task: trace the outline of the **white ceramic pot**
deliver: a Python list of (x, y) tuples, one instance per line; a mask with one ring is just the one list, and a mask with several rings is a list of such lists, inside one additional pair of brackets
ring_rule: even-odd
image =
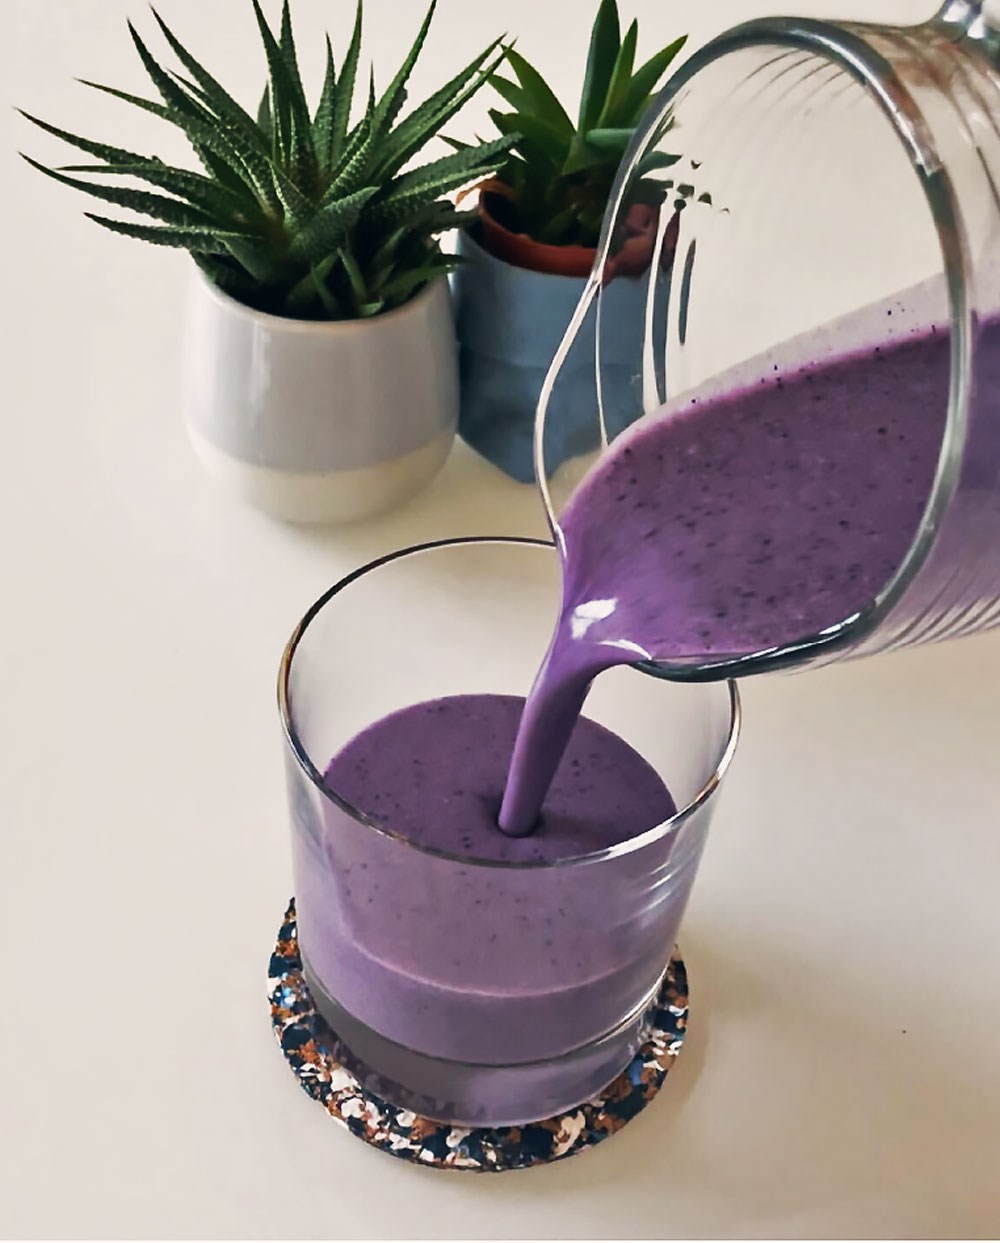
[(187, 317), (183, 372), (183, 406), (189, 434), (201, 461), (226, 487), (274, 517), (299, 523), (342, 523), (370, 517), (410, 498), (438, 473), (452, 448), (458, 417), (458, 369), (452, 310), (447, 280), (438, 280), (401, 308), (364, 321), (320, 322), (285, 319), (250, 309), (221, 292), (199, 273), (192, 284)]

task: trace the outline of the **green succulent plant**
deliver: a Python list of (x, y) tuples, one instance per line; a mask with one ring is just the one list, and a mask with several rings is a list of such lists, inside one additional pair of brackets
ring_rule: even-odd
[[(268, 66), (268, 82), (256, 117), (250, 115), (182, 45), (154, 9), (159, 28), (183, 72), (164, 69), (129, 22), (131, 38), (161, 100), (145, 99), (98, 83), (85, 83), (176, 125), (185, 135), (205, 171), (174, 167), (159, 159), (82, 138), (25, 113), (30, 121), (97, 159), (98, 163), (49, 168), (26, 156), (27, 162), (58, 181), (158, 222), (153, 225), (87, 214), (103, 227), (147, 242), (186, 249), (214, 284), (248, 306), (294, 318), (343, 319), (370, 316), (400, 305), (456, 262), (440, 250), (438, 235), (463, 218), (443, 195), (495, 171), (513, 142), (513, 135), (468, 147), (413, 169), (409, 163), (487, 80), (505, 54), (498, 39), (435, 93), (400, 119), (410, 73), (423, 46), (437, 2), (433, 0), (408, 55), (380, 98), (371, 75), (363, 116), (350, 124), (362, 39), (362, 0), (358, 3), (352, 38), (338, 74), (329, 37), (323, 93), (314, 112), (308, 105), (299, 69), (288, 1), (284, 0), (279, 33), (271, 30), (257, 0), (251, 0)], [(144, 182), (154, 190), (129, 188), (128, 178)], [(104, 175), (101, 181), (76, 174)]]
[[(577, 124), (571, 118), (541, 74), (513, 48), (507, 49), (507, 60), (517, 80), (492, 73), (491, 83), (513, 110), (492, 110), (490, 114), (501, 135), (516, 139), (498, 178), (509, 189), (508, 204), (502, 205), (516, 231), (525, 233), (539, 243), (595, 247), (615, 175), (636, 128), (672, 61), (685, 44), (687, 36), (679, 37), (635, 69), (639, 22), (633, 21), (622, 38), (616, 0), (602, 0), (593, 26)], [(642, 161), (638, 176), (675, 164), (681, 157), (657, 150)], [(661, 201), (675, 187), (669, 179), (650, 186), (649, 202)], [(677, 206), (684, 206), (695, 193), (693, 185), (676, 186)], [(669, 116), (661, 126), (660, 140), (673, 124)]]

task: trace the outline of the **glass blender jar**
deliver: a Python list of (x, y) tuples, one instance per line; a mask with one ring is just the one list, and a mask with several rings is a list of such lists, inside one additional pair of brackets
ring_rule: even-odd
[[(746, 22), (721, 35), (687, 60), (656, 99), (624, 159), (608, 209), (594, 271), (542, 391), (536, 433), (536, 473), (557, 542), (563, 544), (560, 514), (590, 458), (559, 466), (546, 460), (546, 424), (568, 352), (583, 332), (595, 332), (598, 395), (593, 442), (605, 446), (641, 418), (720, 393), (746, 389), (869, 352), (872, 357), (931, 339), (940, 361), (933, 393), (918, 408), (899, 384), (883, 398), (905, 429), (921, 419), (932, 450), (923, 511), (902, 556), (870, 599), (800, 633), (718, 654), (657, 657), (643, 667), (676, 680), (718, 679), (863, 655), (979, 632), (1000, 623), (1000, 5), (951, 0), (930, 22), (909, 28), (782, 17)], [(602, 346), (611, 336), (602, 320), (602, 292), (617, 278), (644, 282), (645, 314), (632, 325), (642, 344), (643, 369), (609, 401), (601, 388)], [(830, 413), (850, 436), (850, 412), (834, 406)], [(647, 209), (648, 229), (636, 234), (637, 204)], [(878, 486), (894, 487), (891, 471)]]

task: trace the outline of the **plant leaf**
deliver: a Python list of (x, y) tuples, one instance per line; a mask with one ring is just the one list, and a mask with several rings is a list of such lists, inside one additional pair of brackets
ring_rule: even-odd
[(251, 0), (267, 59), (271, 88), (271, 100), (281, 140), (283, 156), (296, 179), (308, 179), (316, 176), (316, 161), (312, 141), (312, 123), (300, 78), (291, 72), (286, 56), (266, 21), (258, 0)]
[(508, 47), (506, 57), (515, 73), (527, 99), (530, 110), (557, 132), (569, 139), (574, 130), (574, 126), (562, 105), (540, 73), (522, 56), (514, 48)]
[(272, 175), (274, 187), (281, 204), (285, 218), (290, 222), (294, 229), (301, 229), (312, 219), (318, 210), (315, 204), (301, 192), (293, 180), (283, 172), (278, 164), (272, 167)]
[(164, 37), (176, 56), (192, 76), (203, 92), (203, 97), (219, 117), (227, 121), (242, 133), (244, 137), (264, 151), (268, 149), (261, 130), (253, 119), (221, 85), (184, 47), (166, 24), (154, 7), (152, 12)]
[[(189, 170), (166, 165), (159, 161), (134, 161), (128, 163), (112, 164), (66, 165), (56, 170), (65, 173), (84, 172), (98, 174), (135, 177), (186, 200), (212, 217), (246, 215), (247, 199), (234, 193), (214, 180)], [(259, 208), (256, 199), (250, 198), (253, 208)]]
[(574, 138), (564, 164), (561, 169), (562, 175), (569, 176), (609, 162), (609, 157), (606, 151), (601, 151), (589, 146), (584, 135), (578, 134)]
[(405, 232), (412, 231), (414, 221), (426, 207), (436, 202), (441, 192), (434, 185), (424, 188), (415, 188), (402, 195), (395, 196), (380, 201), (371, 208), (371, 218), (375, 226), (384, 228), (403, 227)]
[(387, 138), (384, 147), (380, 149), (376, 175), (387, 177), (399, 171), (486, 83), (504, 58), (503, 53), (484, 68), (484, 64), (495, 51), (502, 40), (498, 39), (446, 84), (405, 117)]
[(290, 10), (289, 0), (283, 0), (279, 46), (282, 52), (291, 79), (297, 93), (305, 103), (305, 95), (298, 63)]
[(493, 73), (488, 83), (500, 94), (502, 98), (516, 110), (523, 112), (531, 112), (530, 102), (526, 93), (518, 84)]
[[(324, 319), (336, 322), (348, 318), (326, 283), (311, 272), (308, 276), (293, 289), (286, 300), (286, 311), (300, 318)], [(322, 308), (323, 316), (307, 314), (318, 304)]]
[(369, 159), (374, 142), (373, 120), (375, 109), (374, 73), (370, 77), (368, 106), (364, 117), (350, 136), (342, 156), (332, 175), (332, 179), (322, 199), (324, 205), (356, 190), (364, 183)]
[(59, 138), (78, 149), (99, 159), (113, 163), (136, 162), (157, 162), (153, 158), (112, 146), (92, 141), (59, 128), (20, 109), (16, 109), (23, 117), (43, 130)]
[(335, 104), (333, 118), (332, 153), (330, 161), (331, 166), (335, 166), (344, 153), (355, 87), (362, 38), (363, 18), (363, 0), (358, 0), (354, 27), (351, 40), (340, 77)]
[(159, 220), (165, 223), (183, 227), (208, 227), (214, 223), (209, 215), (187, 203), (166, 196), (120, 186), (109, 186), (72, 177), (44, 165), (22, 153), (22, 158), (31, 166), (56, 181), (84, 192), (98, 199)]
[[(370, 209), (370, 217), (374, 225), (391, 228), (411, 219), (415, 213), (436, 201), (441, 195), (482, 178), (495, 169), (494, 165), (474, 165), (470, 170), (423, 176), (374, 204)], [(425, 170), (415, 170), (419, 174), (425, 174)]]
[(293, 240), (291, 253), (314, 265), (341, 246), (367, 203), (378, 191), (378, 187), (367, 186), (320, 209), (309, 223)]
[[(211, 125), (215, 125), (215, 117), (200, 101), (197, 90), (163, 69), (149, 51), (133, 25), (129, 23), (130, 35), (148, 74), (166, 104), (192, 120)], [(198, 142), (189, 135), (189, 140), (200, 162), (217, 180), (235, 191), (241, 180), (238, 170), (234, 169), (229, 161), (203, 142)]]
[(408, 255), (413, 254), (415, 241), (420, 249), (426, 250), (426, 237), (453, 226), (458, 219), (475, 218), (476, 212), (457, 213), (450, 202), (443, 200), (434, 202), (414, 211), (402, 224), (390, 231), (368, 264), (368, 284), (373, 291), (379, 292), (384, 283), (393, 276), (397, 269), (415, 266), (413, 262), (407, 262)]
[(169, 73), (161, 67), (147, 47), (131, 21), (127, 22), (130, 36), (149, 77), (166, 104), (194, 118), (205, 120), (209, 114), (202, 104), (179, 85)]
[(597, 122), (597, 128), (611, 125), (617, 109), (624, 99), (631, 83), (638, 38), (638, 21), (634, 18), (623, 40), (613, 70), (605, 102)]
[(592, 31), (579, 115), (579, 130), (586, 131), (595, 127), (603, 109), (617, 58), (620, 50), (620, 31), (617, 5), (616, 0), (601, 0)]
[(584, 137), (586, 143), (595, 150), (618, 155), (623, 155), (635, 131), (631, 128), (597, 128), (587, 132)]
[(546, 160), (558, 171), (568, 157), (569, 144), (565, 138), (537, 115), (520, 113), (501, 113), (491, 110), (490, 116), (500, 133), (511, 138), (514, 146), (523, 150), (526, 158)]
[(378, 290), (393, 274), (396, 269), (400, 245), (412, 236), (412, 229), (408, 224), (394, 230), (386, 241), (373, 256), (369, 264), (370, 284), (373, 290)]
[[(134, 45), (149, 76), (164, 102), (192, 120), (212, 124), (214, 119), (209, 111), (167, 72), (163, 69), (149, 51), (130, 21), (128, 27)], [(238, 171), (233, 169), (227, 160), (214, 151), (189, 136), (189, 140), (198, 158), (205, 168), (221, 182), (235, 189), (240, 179)]]
[(225, 234), (212, 229), (149, 226), (102, 217), (91, 213), (84, 213), (88, 218), (111, 231), (154, 244), (186, 249), (195, 252), (209, 254), (227, 254), (224, 243)]
[(252, 238), (229, 235), (225, 241), (227, 251), (249, 274), (258, 284), (268, 286), (282, 285), (288, 279), (288, 267), (265, 242)]
[(328, 318), (335, 320), (344, 318), (343, 310), (326, 283), (328, 275), (340, 257), (334, 254), (310, 270), (290, 291), (286, 299), (286, 307), (289, 312), (305, 312), (318, 300)]
[(503, 136), (484, 144), (448, 155), (402, 175), (392, 183), (392, 191), (383, 202), (387, 203), (406, 196), (415, 190), (422, 191), (433, 187), (439, 192), (458, 187), (492, 170), (499, 160), (510, 148), (512, 141), (511, 136)]
[(448, 200), (438, 200), (415, 210), (402, 225), (392, 230), (373, 256), (368, 266), (370, 288), (379, 292), (382, 286), (392, 275), (397, 265), (399, 252), (402, 246), (416, 235), (423, 236), (434, 236), (446, 230), (467, 224), (477, 216), (476, 211), (458, 211)]
[(421, 227), (427, 228), (434, 234), (448, 230), (463, 227), (471, 223), (478, 218), (478, 212), (474, 209), (463, 210), (458, 208), (449, 200), (445, 199), (434, 203)]
[(274, 120), (272, 114), (270, 99), (270, 87), (265, 85), (257, 113), (257, 125), (269, 141), (271, 151), (273, 156), (274, 128)]
[(130, 103), (182, 129), (197, 152), (201, 148), (220, 158), (231, 172), (245, 181), (272, 211), (281, 211), (281, 205), (276, 196), (269, 163), (258, 151), (248, 146), (232, 128), (221, 124), (198, 120), (180, 111), (102, 84), (84, 81), (85, 85)]
[[(289, 75), (295, 98), (299, 103), (291, 109), (291, 133), (293, 157), (293, 174), (305, 193), (310, 195), (317, 187), (319, 167), (308, 106), (300, 72), (294, 38), (289, 0), (283, 0), (279, 46)], [(304, 124), (307, 132), (300, 137), (299, 127)]]
[(576, 223), (576, 208), (571, 205), (558, 212), (549, 219), (541, 231), (537, 240), (543, 243), (554, 244), (564, 244), (564, 233)]
[(368, 178), (368, 165), (376, 137), (370, 126), (366, 126), (358, 144), (352, 149), (348, 148), (349, 157), (324, 194), (320, 204), (325, 206), (355, 192)]
[(356, 260), (349, 247), (342, 247), (339, 252), (340, 257), (349, 280), (354, 300), (355, 310), (358, 314), (363, 314), (363, 308), (369, 300), (368, 289), (364, 277)]
[(211, 282), (223, 292), (247, 304), (251, 304), (257, 289), (257, 284), (247, 272), (227, 256), (195, 251), (190, 254), (196, 264)]
[(397, 305), (406, 300), (419, 289), (438, 277), (444, 275), (454, 266), (454, 262), (447, 262), (450, 257), (442, 256), (442, 262), (429, 264), (401, 273), (385, 284), (379, 291), (380, 295), (385, 302), (391, 302)]
[(622, 102), (613, 118), (608, 118), (618, 124), (636, 124), (648, 99), (665, 72), (687, 41), (686, 35), (677, 39), (650, 58), (633, 76)]
[(328, 34), (326, 40), (326, 64), (323, 90), (313, 123), (313, 139), (320, 171), (323, 175), (328, 175), (333, 164), (334, 129), (334, 116), (337, 99), (337, 82), (335, 62), (331, 41)]
[(208, 102), (208, 98), (203, 89), (189, 77), (174, 71), (169, 71), (169, 76), (174, 83), (179, 86), (191, 97), (193, 101), (199, 104), (206, 115), (212, 112)]
[(372, 129), (378, 139), (384, 136), (394, 123), (405, 100), (405, 87), (417, 59), (424, 45), (428, 31), (436, 9), (438, 0), (430, 0), (429, 6), (417, 35), (396, 75), (392, 80), (377, 108), (372, 123)]

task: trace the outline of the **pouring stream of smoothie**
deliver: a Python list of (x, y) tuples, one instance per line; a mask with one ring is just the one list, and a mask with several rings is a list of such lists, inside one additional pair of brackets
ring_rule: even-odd
[[(616, 665), (651, 659), (696, 661), (751, 653), (813, 636), (864, 608), (887, 583), (912, 544), (931, 490), (947, 415), (951, 349), (947, 333), (930, 327), (869, 348), (787, 371), (776, 368), (751, 386), (672, 404), (634, 425), (614, 442), (577, 489), (560, 521), (566, 543), (562, 613), (521, 720), (499, 820), (506, 835), (532, 834), (554, 773), (595, 674)], [(998, 356), (996, 326), (987, 326), (983, 343), (989, 357)]]

